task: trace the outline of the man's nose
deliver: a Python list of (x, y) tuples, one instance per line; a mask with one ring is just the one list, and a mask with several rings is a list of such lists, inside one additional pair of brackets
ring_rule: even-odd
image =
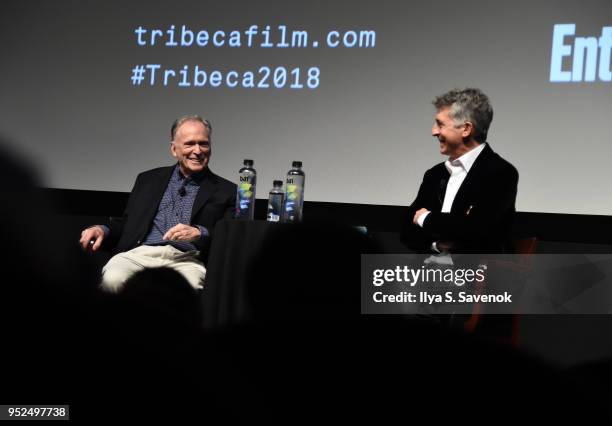
[(432, 127), (432, 136), (438, 136), (440, 134), (438, 126), (435, 123)]

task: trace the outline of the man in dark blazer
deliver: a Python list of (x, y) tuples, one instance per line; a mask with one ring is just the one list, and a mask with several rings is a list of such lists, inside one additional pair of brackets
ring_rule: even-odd
[(204, 263), (210, 244), (211, 232), (219, 219), (232, 217), (235, 203), (236, 185), (214, 174), (208, 167), (211, 154), (211, 127), (210, 122), (192, 114), (175, 120), (171, 129), (171, 155), (177, 159), (177, 164), (147, 171), (138, 175), (122, 217), (111, 221), (108, 225), (95, 225), (84, 230), (81, 235), (80, 243), (83, 249), (96, 251), (103, 245), (109, 248), (114, 248), (115, 254), (103, 268), (102, 287), (110, 292), (118, 292), (133, 273), (149, 267), (169, 267), (180, 272), (195, 289), (201, 288), (206, 271)]
[(448, 160), (433, 167), (426, 172), (415, 200), (409, 208), (407, 221), (401, 236), (403, 242), (415, 251), (422, 253), (462, 252), (483, 253), (499, 253), (505, 250), (510, 234), (514, 214), (518, 180), (518, 172), (512, 165), (494, 152), (486, 141), (488, 130), (493, 117), (493, 110), (487, 96), (478, 89), (467, 88), (463, 90), (453, 90), (433, 100), (437, 112), (431, 134), (439, 141), (441, 154), (450, 156)]

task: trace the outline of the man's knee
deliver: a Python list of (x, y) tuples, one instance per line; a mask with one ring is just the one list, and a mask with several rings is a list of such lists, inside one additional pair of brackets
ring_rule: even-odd
[(103, 268), (102, 273), (102, 279), (100, 285), (103, 290), (113, 293), (119, 292), (126, 282), (131, 275), (131, 274), (127, 275), (125, 271), (118, 268), (108, 267), (108, 265)]
[(102, 272), (101, 288), (106, 291), (113, 293), (120, 291), (130, 277), (136, 272), (143, 269), (143, 267), (131, 262), (123, 256), (122, 252), (109, 260), (109, 262), (103, 267)]

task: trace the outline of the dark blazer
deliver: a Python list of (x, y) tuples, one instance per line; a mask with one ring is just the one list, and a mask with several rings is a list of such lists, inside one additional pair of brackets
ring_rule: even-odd
[[(504, 252), (509, 242), (515, 208), (518, 179), (518, 172), (512, 165), (497, 154), (487, 145), (475, 161), (458, 191), (452, 205), (450, 213), (440, 213), (450, 175), (443, 162), (426, 171), (416, 199), (408, 209), (405, 226), (401, 235), (402, 242), (417, 252), (425, 253), (430, 252), (431, 243), (440, 240), (451, 241), (455, 246), (455, 252), (489, 253), (494, 252)], [(419, 208), (426, 208), (432, 212), (425, 219), (423, 228), (411, 223), (415, 213)]]
[[(114, 252), (124, 252), (141, 245), (150, 231), (154, 218), (175, 166), (176, 165), (154, 169), (139, 174), (130, 195), (126, 209), (121, 218), (114, 218), (109, 222), (110, 233), (104, 242), (107, 247), (114, 248)], [(200, 188), (193, 205), (190, 225), (200, 225), (206, 227), (211, 234), (217, 221), (223, 218), (232, 218), (234, 212), (236, 192), (236, 185), (229, 181), (216, 175), (207, 169), (200, 183)], [(201, 252), (202, 258), (205, 259), (210, 245), (210, 237), (194, 243)]]

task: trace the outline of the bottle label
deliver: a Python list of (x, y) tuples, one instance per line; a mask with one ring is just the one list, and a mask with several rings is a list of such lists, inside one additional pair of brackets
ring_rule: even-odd
[(287, 177), (286, 184), (285, 218), (290, 222), (301, 221), (302, 215), (303, 196), (304, 180), (304, 176), (296, 175), (291, 175)]
[(253, 194), (253, 185), (250, 183), (241, 183), (239, 186), (239, 191), (240, 197), (243, 201), (244, 200), (250, 199)]
[(237, 193), (236, 208), (236, 218), (243, 219), (252, 219), (254, 215), (255, 186), (256, 178), (254, 174), (243, 174), (241, 173), (239, 177), (239, 181)]

